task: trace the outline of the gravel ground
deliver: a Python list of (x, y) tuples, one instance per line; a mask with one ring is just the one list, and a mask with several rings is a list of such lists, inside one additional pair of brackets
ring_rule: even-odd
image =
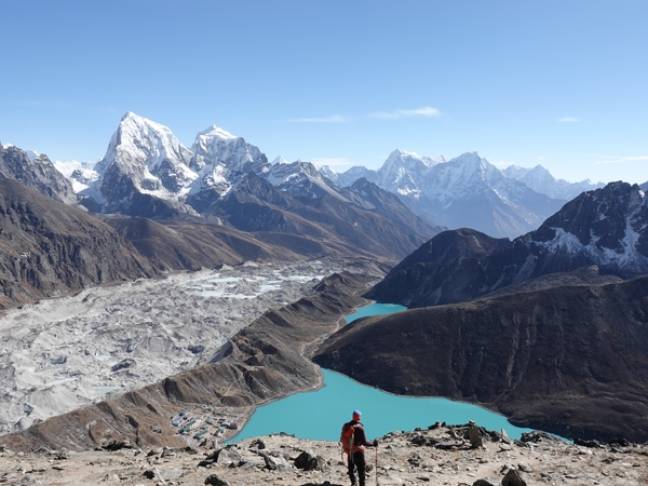
[(160, 280), (143, 280), (121, 285), (88, 289), (74, 296), (46, 300), (5, 313), (0, 320), (0, 434), (24, 429), (36, 421), (72, 410), (86, 404), (148, 384), (206, 361), (229, 338), (267, 310), (296, 300), (324, 276), (343, 268), (344, 262), (326, 259), (286, 264), (246, 264), (236, 268), (226, 267), (216, 271), (174, 274)]
[[(76, 453), (57, 451), (24, 455), (8, 451), (0, 452), (0, 484), (43, 485), (158, 485), (165, 486), (214, 484), (234, 486), (275, 485), (333, 486), (349, 484), (339, 445), (331, 442), (307, 441), (285, 436), (274, 435), (245, 441), (227, 449), (197, 448), (171, 450), (127, 448), (115, 451), (91, 451)], [(440, 427), (433, 430), (392, 434), (380, 439), (378, 477), (380, 486), (405, 485), (465, 486), (509, 485), (604, 486), (644, 486), (648, 483), (647, 446), (616, 446), (584, 447), (533, 434), (522, 442), (513, 443), (495, 434), (488, 435), (482, 448), (471, 449), (464, 427)], [(502, 482), (505, 475), (518, 474), (524, 482)], [(372, 467), (375, 460), (375, 449), (369, 449), (366, 456)], [(375, 471), (371, 470), (366, 485), (376, 485)], [(307, 452), (306, 460), (296, 461), (303, 452)], [(302, 467), (314, 467), (311, 471), (297, 467), (297, 462)], [(489, 481), (480, 485), (479, 480)]]

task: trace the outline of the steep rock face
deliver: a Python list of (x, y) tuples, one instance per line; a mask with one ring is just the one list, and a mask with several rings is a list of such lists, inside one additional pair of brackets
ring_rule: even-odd
[[(105, 156), (96, 166), (99, 176), (96, 182), (81, 194), (99, 206), (102, 212), (127, 214), (139, 216), (159, 216), (166, 217), (180, 213), (185, 209), (181, 202), (182, 196), (188, 192), (190, 184), (197, 176), (188, 166), (192, 153), (179, 142), (168, 127), (129, 112), (121, 120), (117, 130), (112, 137)], [(90, 208), (95, 209), (93, 205), (89, 204)]]
[(0, 174), (8, 178), (16, 180), (26, 186), (32, 188), (45, 195), (61, 202), (71, 204), (77, 201), (71, 183), (56, 168), (46, 155), (24, 151), (14, 146), (6, 146), (0, 145)]
[(0, 176), (0, 277), (0, 306), (4, 307), (17, 302), (25, 302), (42, 297), (101, 283), (151, 276), (157, 274), (131, 245), (122, 239), (109, 225), (79, 209), (52, 200), (10, 179)]
[[(372, 290), (371, 297), (382, 301), (403, 303), (412, 307), (449, 303), (473, 298), (553, 272), (567, 272), (586, 266), (597, 265), (603, 273), (627, 276), (648, 272), (648, 203), (640, 188), (626, 183), (611, 183), (604, 188), (584, 193), (564, 206), (560, 211), (551, 217), (537, 230), (514, 240), (488, 246), (493, 251), (468, 255), (458, 259), (439, 259), (434, 250), (453, 253), (458, 250), (445, 248), (470, 246), (470, 240), (474, 240), (475, 233), (457, 229), (451, 239), (448, 235), (439, 235), (411, 255), (392, 270), (383, 281)], [(489, 241), (484, 234), (477, 238), (482, 242)]]
[(419, 395), (439, 395), (481, 403), (503, 412), (516, 424), (539, 428), (573, 437), (609, 439), (620, 437), (637, 441), (648, 441), (648, 429), (645, 420), (648, 409), (645, 399), (648, 388), (648, 281), (646, 277), (621, 283), (550, 288), (471, 302), (412, 310), (380, 318), (369, 318), (345, 328), (328, 340), (315, 358), (318, 364), (344, 373), (360, 381), (392, 392)]

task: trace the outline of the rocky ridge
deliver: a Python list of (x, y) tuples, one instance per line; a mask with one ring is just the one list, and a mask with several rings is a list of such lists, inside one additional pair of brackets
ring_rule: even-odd
[(536, 230), (512, 240), (493, 238), (474, 230), (462, 229), (441, 233), (430, 240), (396, 266), (370, 293), (370, 297), (381, 301), (399, 303), (412, 307), (443, 304), (472, 299), (509, 286), (514, 286), (551, 273), (573, 271), (583, 267), (597, 266), (602, 273), (627, 277), (648, 272), (648, 200), (639, 186), (617, 181), (599, 189), (581, 194), (548, 219)]

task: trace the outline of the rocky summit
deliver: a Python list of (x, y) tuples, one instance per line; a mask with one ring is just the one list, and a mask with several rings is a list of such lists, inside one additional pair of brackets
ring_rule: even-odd
[[(574, 444), (540, 433), (527, 433), (518, 441), (513, 442), (504, 434), (475, 427), (478, 437), (477, 443), (468, 426), (448, 426), (436, 424), (426, 429), (392, 433), (380, 438), (377, 450), (372, 448), (366, 451), (369, 485), (510, 486), (536, 486), (545, 485), (568, 486), (594, 485), (617, 486), (644, 486), (648, 481), (647, 446), (627, 443), (604, 445), (593, 442)], [(44, 449), (36, 453), (24, 454), (7, 449), (0, 449), (0, 484), (47, 485), (55, 486), (84, 484), (103, 485), (199, 485), (246, 486), (261, 484), (291, 486), (340, 486), (349, 484), (340, 446), (336, 443), (304, 440), (279, 434), (256, 438), (225, 446), (214, 446), (208, 439), (202, 446), (170, 448), (141, 448), (128, 443), (115, 443), (105, 447), (83, 452)]]

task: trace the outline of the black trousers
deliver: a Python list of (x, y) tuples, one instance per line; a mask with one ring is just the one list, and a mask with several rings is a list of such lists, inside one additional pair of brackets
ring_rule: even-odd
[(366, 466), (364, 452), (357, 452), (353, 454), (349, 454), (348, 459), (348, 474), (351, 480), (351, 484), (356, 484), (355, 477), (355, 468), (358, 472), (359, 482), (359, 486), (365, 486), (365, 472)]

